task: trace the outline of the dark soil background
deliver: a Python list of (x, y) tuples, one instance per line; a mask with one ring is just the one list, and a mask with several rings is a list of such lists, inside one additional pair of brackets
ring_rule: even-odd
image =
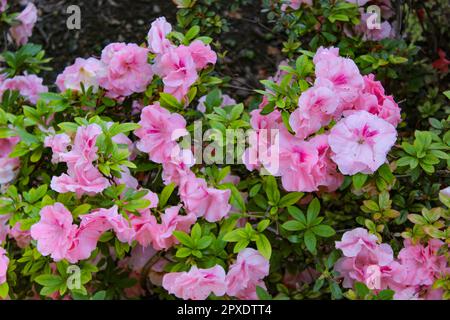
[[(152, 20), (163, 15), (175, 27), (177, 8), (171, 0), (33, 0), (39, 11), (39, 19), (30, 42), (42, 45), (46, 51), (48, 56), (54, 58), (50, 64), (54, 71), (43, 73), (46, 85), (51, 86), (60, 72), (78, 57), (86, 58), (90, 56), (99, 57), (103, 48), (108, 44), (114, 42), (133, 42), (139, 44), (144, 43)], [(230, 31), (213, 37), (220, 42), (220, 48), (215, 48), (218, 53), (226, 53), (223, 58), (217, 63), (216, 70), (221, 77), (229, 77), (230, 82), (226, 93), (238, 98), (248, 97), (255, 89), (261, 87), (259, 80), (267, 78), (276, 71), (276, 67), (282, 58), (279, 50), (282, 39), (274, 39), (268, 38), (268, 26), (264, 24), (259, 1), (255, 0), (251, 5), (247, 5), (237, 12), (223, 12), (230, 24)], [(69, 5), (78, 5), (81, 10), (81, 30), (67, 30), (66, 21), (69, 16), (66, 12)], [(14, 0), (17, 11), (21, 11), (20, 0)]]

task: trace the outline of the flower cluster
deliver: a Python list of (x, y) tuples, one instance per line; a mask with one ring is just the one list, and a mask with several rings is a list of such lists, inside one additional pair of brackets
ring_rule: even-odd
[[(72, 145), (70, 144), (71, 140), (69, 136), (64, 133), (53, 136), (46, 137), (45, 145), (52, 148), (53, 156), (53, 160), (57, 162), (65, 162), (68, 168), (67, 173), (57, 177), (52, 177), (51, 188), (59, 193), (74, 192), (79, 196), (86, 194), (95, 194), (101, 192), (109, 186), (109, 182), (93, 164), (97, 157), (96, 139), (102, 133), (102, 129), (96, 124), (92, 124), (78, 129)], [(67, 150), (71, 146), (70, 151)]]
[(141, 139), (137, 142), (137, 147), (140, 151), (148, 153), (151, 160), (157, 163), (161, 163), (163, 168), (163, 179), (166, 184), (173, 183), (178, 186), (180, 198), (189, 213), (193, 213), (198, 217), (204, 217), (207, 221), (212, 222), (218, 221), (227, 215), (231, 208), (229, 202), (231, 190), (221, 190), (209, 187), (204, 179), (198, 177), (189, 169), (193, 164), (194, 159), (191, 151), (186, 149), (182, 150), (176, 141), (179, 138), (188, 134), (186, 130), (186, 122), (182, 116), (176, 113), (171, 113), (158, 105), (150, 105), (143, 109), (141, 115), (140, 128), (135, 131), (136, 136)]
[(21, 76), (15, 76), (15, 77), (2, 80), (0, 75), (0, 99), (1, 99), (5, 91), (18, 91), (25, 99), (35, 105), (39, 97), (40, 93), (48, 92), (48, 88), (43, 83), (43, 79), (35, 75), (23, 75)]
[(235, 263), (230, 266), (227, 275), (220, 264), (208, 269), (200, 269), (195, 266), (191, 268), (188, 272), (178, 272), (166, 274), (163, 279), (163, 286), (168, 292), (173, 294), (180, 298), (187, 300), (204, 300), (212, 293), (219, 297), (225, 295), (236, 297), (240, 299), (253, 300), (257, 299), (256, 292), (256, 285), (265, 289), (265, 283), (261, 280), (269, 274), (269, 261), (262, 256), (256, 250), (248, 248), (240, 252)]
[[(100, 60), (94, 58), (84, 59), (78, 58), (73, 65), (69, 66), (58, 76), (57, 85), (61, 91), (69, 89), (80, 91), (81, 82), (85, 88), (92, 87), (94, 92), (100, 87), (106, 90), (109, 96), (115, 98), (126, 97), (134, 93), (144, 92), (150, 82), (154, 74), (158, 75), (164, 83), (164, 92), (170, 93), (181, 101), (198, 78), (198, 72), (209, 64), (215, 64), (217, 58), (215, 52), (211, 50), (210, 46), (199, 40), (195, 40), (188, 46), (175, 46), (165, 37), (171, 32), (172, 28), (163, 16), (153, 22), (148, 35), (148, 48), (140, 47), (136, 44), (114, 43), (104, 48)], [(155, 54), (154, 63), (150, 64), (148, 60), (148, 53)]]
[(390, 245), (384, 243), (379, 244), (376, 236), (368, 233), (366, 229), (358, 228), (344, 234), (341, 241), (336, 241), (336, 248), (340, 249), (344, 256), (336, 262), (335, 269), (343, 279), (343, 286), (351, 289), (356, 281), (365, 283), (369, 289), (377, 291), (391, 288), (395, 293), (394, 298), (403, 300), (424, 298), (425, 299), (439, 299), (442, 294), (442, 290), (436, 290), (432, 288), (433, 283), (442, 276), (448, 275), (450, 271), (445, 256), (438, 254), (439, 248), (445, 244), (438, 240), (431, 240), (426, 247), (421, 244), (413, 244), (410, 240), (406, 240), (403, 247), (398, 255), (398, 259), (394, 258), (393, 251)]
[[(352, 175), (359, 173), (373, 174), (386, 160), (387, 154), (394, 144), (397, 136), (395, 127), (400, 121), (400, 109), (391, 96), (386, 96), (381, 83), (374, 80), (374, 75), (362, 76), (352, 59), (340, 57), (338, 48), (320, 48), (314, 57), (316, 79), (313, 86), (302, 93), (298, 102), (298, 107), (290, 116), (289, 123), (295, 135), (290, 134), (282, 122), (281, 115), (277, 110), (266, 116), (261, 115), (261, 110), (253, 111), (251, 123), (257, 134), (244, 155), (244, 162), (249, 170), (258, 168), (259, 163), (251, 160), (255, 158), (257, 150), (270, 150), (266, 153), (261, 152), (258, 159), (272, 175), (281, 176), (284, 188), (288, 191), (299, 191), (308, 192), (317, 191), (321, 185), (331, 191), (337, 190), (344, 179), (341, 174)], [(279, 150), (273, 139), (261, 134), (274, 129), (278, 129)], [(270, 154), (279, 153), (279, 165), (274, 168)], [(326, 128), (335, 123), (328, 132), (321, 133), (322, 128)], [(336, 164), (340, 172), (336, 171)]]
[(155, 62), (153, 69), (156, 74), (161, 77), (164, 84), (164, 92), (172, 94), (180, 101), (187, 94), (190, 88), (198, 80), (198, 72), (209, 64), (215, 64), (217, 59), (216, 53), (211, 50), (210, 46), (199, 40), (195, 40), (188, 46), (183, 45), (175, 46), (165, 37), (172, 31), (172, 27), (163, 16), (154, 21), (148, 34), (149, 50), (156, 55)]

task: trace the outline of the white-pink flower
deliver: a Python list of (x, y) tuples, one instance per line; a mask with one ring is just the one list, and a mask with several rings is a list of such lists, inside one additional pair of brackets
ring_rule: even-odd
[(165, 52), (169, 48), (173, 46), (166, 37), (172, 30), (171, 24), (167, 22), (165, 17), (160, 17), (151, 23), (151, 27), (148, 34), (148, 45), (150, 51), (156, 54), (161, 54)]
[(387, 154), (395, 143), (397, 137), (397, 133), (394, 127), (386, 121), (365, 111), (358, 111), (354, 113), (338, 122), (331, 130), (328, 139), (329, 144), (333, 153), (332, 158), (337, 165), (342, 173), (348, 175), (353, 175), (357, 173), (373, 174), (386, 160)]
[(19, 91), (20, 95), (21, 95), (33, 104), (35, 104), (39, 98), (39, 94), (42, 93), (48, 92), (48, 88), (42, 84), (43, 82), (42, 78), (35, 75), (25, 75), (23, 76), (16, 76), (13, 78), (7, 79), (2, 83), (0, 83), (0, 100), (6, 90), (14, 91)]
[(30, 2), (25, 8), (16, 18), (19, 24), (10, 28), (10, 33), (17, 45), (23, 45), (27, 43), (29, 38), (32, 34), (34, 26), (37, 21), (37, 9), (34, 4)]
[(99, 76), (103, 71), (104, 66), (98, 59), (92, 58), (85, 59), (77, 58), (74, 64), (65, 68), (63, 73), (59, 74), (57, 78), (56, 83), (60, 91), (64, 91), (68, 89), (76, 91), (81, 91), (81, 85), (82, 83), (86, 91), (91, 86), (94, 93), (98, 91), (99, 86), (98, 81)]

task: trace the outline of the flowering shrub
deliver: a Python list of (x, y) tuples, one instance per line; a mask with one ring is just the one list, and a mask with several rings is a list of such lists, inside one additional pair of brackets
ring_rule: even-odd
[[(226, 30), (227, 17), (219, 15), (223, 8), (236, 11), (248, 2), (220, 3), (208, 8), (209, 1), (175, 1), (179, 7), (177, 27), (161, 17), (151, 22), (148, 37), (139, 44), (119, 42), (108, 44), (97, 57), (78, 58), (58, 74), (55, 85), (45, 85), (38, 73), (49, 70), (44, 50), (28, 42), (37, 19), (37, 9), (31, 2), (19, 14), (12, 12), (9, 1), (0, 1), (0, 25), (9, 39), (0, 61), (0, 299), (131, 299), (155, 297), (162, 299), (384, 299), (446, 299), (450, 298), (449, 235), (450, 193), (449, 189), (450, 143), (448, 108), (449, 91), (439, 85), (449, 75), (444, 53), (417, 72), (432, 72), (427, 83), (408, 83), (407, 73), (419, 67), (413, 63), (417, 48), (407, 34), (402, 38), (392, 1), (263, 1), (262, 10), (274, 34), (283, 34), (283, 60), (274, 76), (261, 81), (262, 86), (245, 99), (233, 95), (228, 79), (219, 72), (226, 57), (212, 37)], [(378, 29), (369, 24), (374, 17), (365, 10), (367, 4), (378, 5), (383, 21)], [(198, 15), (206, 12), (210, 18), (199, 22)], [(212, 22), (225, 21), (219, 28)], [(422, 93), (412, 102), (414, 92)]]

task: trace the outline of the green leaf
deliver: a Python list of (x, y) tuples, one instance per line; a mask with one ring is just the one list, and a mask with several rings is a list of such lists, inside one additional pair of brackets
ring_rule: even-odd
[(354, 285), (356, 293), (357, 293), (358, 297), (363, 298), (367, 296), (370, 292), (370, 290), (365, 284), (360, 282), (356, 282)]
[(54, 275), (48, 274), (43, 274), (45, 275), (40, 275), (35, 278), (34, 281), (43, 286), (50, 287), (58, 287), (62, 284), (63, 280), (61, 276)]
[(248, 247), (249, 241), (247, 240), (241, 240), (237, 242), (234, 247), (233, 250), (234, 253), (238, 253)]
[(265, 219), (265, 220), (260, 221), (257, 226), (257, 230), (260, 232), (262, 232), (270, 225), (271, 221), (269, 219)]
[(303, 223), (297, 220), (290, 220), (292, 221), (288, 221), (283, 224), (282, 223), (282, 228), (289, 231), (300, 231), (305, 229), (307, 227)]
[(227, 233), (227, 234), (224, 235), (223, 240), (229, 242), (237, 242), (243, 239), (247, 239), (247, 235), (245, 231), (241, 229), (237, 229)]
[(183, 105), (173, 96), (171, 94), (160, 92), (160, 101), (161, 105), (165, 107), (169, 107), (175, 109), (175, 110), (179, 110), (183, 108)]
[(185, 258), (191, 255), (192, 251), (190, 248), (188, 248), (182, 247), (184, 248), (179, 248), (176, 253), (176, 257), (181, 258)]
[(3, 282), (5, 283), (0, 284), (0, 298), (4, 299), (8, 296), (9, 290), (9, 286), (7, 282)]
[(314, 198), (310, 203), (308, 206), (307, 211), (307, 225), (311, 225), (316, 219), (318, 216), (319, 215), (321, 206), (319, 200), (316, 198)]
[(312, 254), (316, 254), (316, 245), (317, 241), (316, 237), (312, 231), (311, 230), (307, 230), (305, 233), (304, 237), (304, 241), (307, 248)]
[(270, 242), (264, 234), (259, 234), (257, 235), (256, 244), (257, 248), (261, 255), (267, 259), (270, 260), (272, 249)]
[(202, 233), (202, 231), (200, 226), (197, 222), (192, 228), (191, 233), (191, 237), (194, 242), (200, 240)]
[(284, 208), (295, 204), (303, 197), (304, 193), (298, 192), (292, 192), (288, 194), (284, 196), (283, 196), (278, 204), (278, 207)]
[(307, 224), (306, 218), (303, 212), (297, 207), (293, 206), (288, 206), (290, 207), (287, 207), (289, 214), (295, 219), (299, 221), (305, 225)]
[(194, 248), (194, 244), (190, 236), (186, 233), (182, 231), (176, 231), (178, 230), (174, 231), (173, 230), (173, 235), (176, 237), (179, 242), (186, 246), (190, 248)]
[(189, 41), (193, 39), (197, 36), (200, 31), (200, 27), (196, 25), (192, 26), (185, 35), (185, 42), (188, 42), (186, 43), (184, 44), (188, 44)]
[(260, 300), (272, 300), (272, 296), (263, 288), (259, 286), (256, 286), (256, 292), (259, 299)]
[(197, 244), (197, 248), (200, 250), (207, 249), (205, 248), (209, 247), (213, 240), (213, 237), (211, 236), (205, 236), (199, 240)]
[(334, 281), (331, 281), (329, 287), (330, 291), (332, 294), (332, 298), (335, 299), (341, 299), (342, 297), (342, 291), (338, 284)]
[(266, 181), (265, 189), (268, 200), (273, 204), (271, 205), (277, 205), (280, 199), (280, 194), (277, 183), (275, 177), (271, 176), (267, 176)]
[(164, 207), (169, 199), (174, 190), (176, 186), (175, 183), (170, 183), (170, 184), (165, 186), (160, 195), (158, 205), (160, 208), (164, 208)]
[(354, 186), (356, 190), (360, 190), (364, 185), (368, 178), (368, 176), (364, 174), (360, 173), (356, 174), (357, 175), (352, 176), (353, 186)]
[(330, 237), (334, 235), (336, 233), (334, 229), (331, 227), (327, 225), (319, 225), (311, 228), (311, 229), (317, 236), (324, 237)]

